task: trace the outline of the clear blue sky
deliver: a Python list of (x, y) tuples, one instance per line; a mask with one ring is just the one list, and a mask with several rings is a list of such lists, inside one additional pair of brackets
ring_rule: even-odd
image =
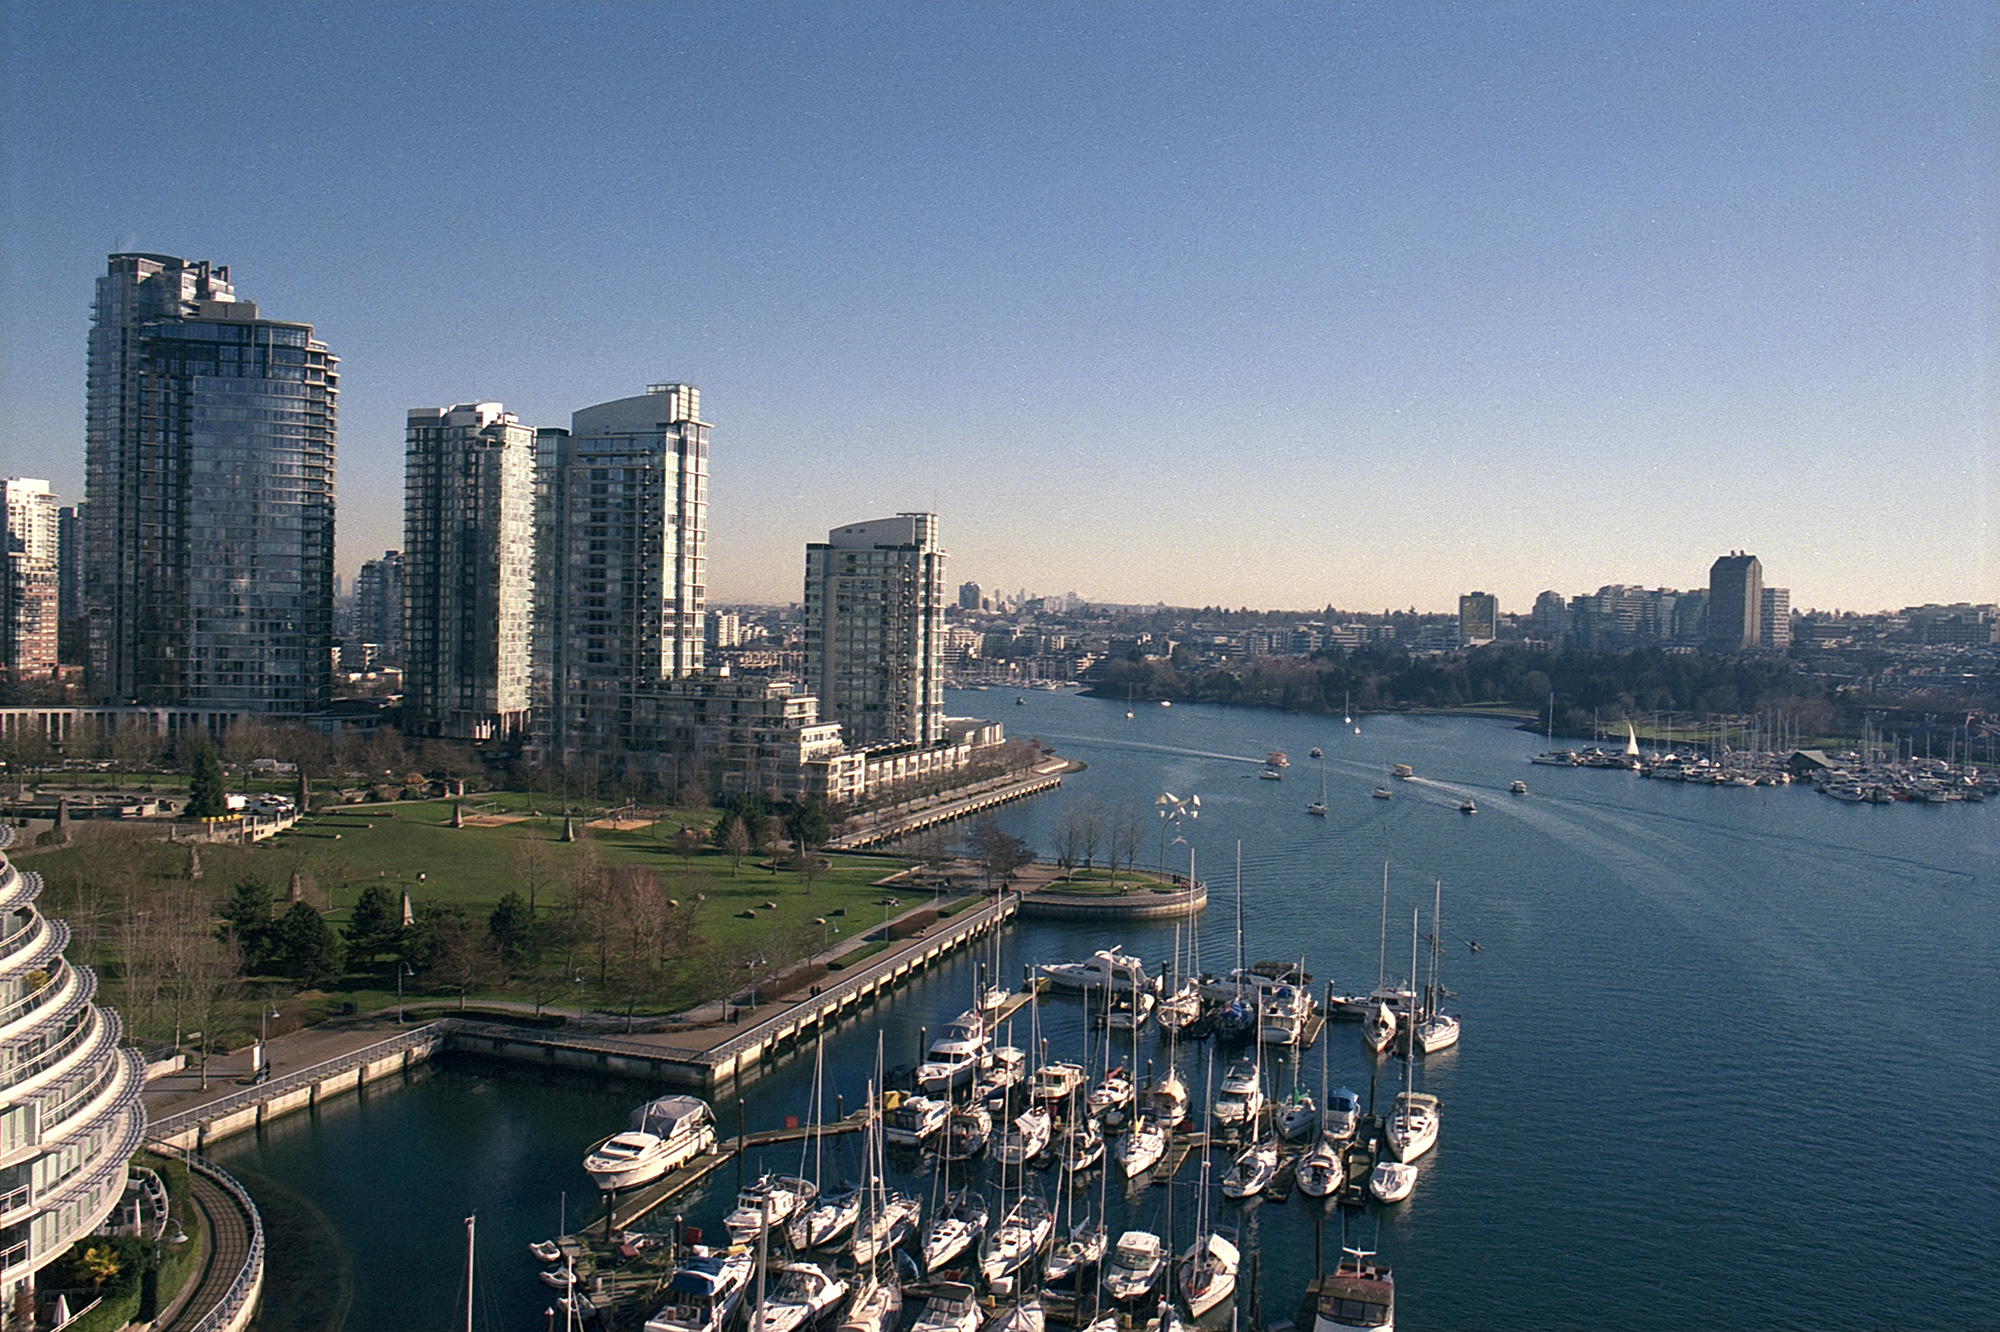
[(1117, 601), (1444, 609), (1475, 586), (1522, 610), (1542, 587), (1575, 593), (1609, 582), (1701, 586), (1714, 555), (1745, 547), (1800, 606), (1856, 608), (2000, 596), (1999, 233), (2000, 11), (1992, 4), (741, 5), (0, 4), (6, 104), (0, 128), (0, 473), (45, 475), (80, 496), (85, 334), (94, 277), (118, 248), (214, 259), (268, 316), (311, 322), (343, 361), (339, 465), (341, 570), (400, 541), (402, 422), (407, 407), (496, 398), (536, 425), (667, 378), (698, 384), (713, 432), (710, 580), (714, 600), (796, 600), (805, 544), (833, 525), (919, 507), (941, 512), (953, 579)]

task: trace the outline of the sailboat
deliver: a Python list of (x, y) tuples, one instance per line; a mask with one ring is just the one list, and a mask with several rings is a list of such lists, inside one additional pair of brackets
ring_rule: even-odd
[(1312, 752), (1312, 756), (1319, 760), (1320, 780), (1320, 792), (1318, 800), (1307, 804), (1306, 811), (1309, 815), (1325, 817), (1327, 811), (1326, 798), (1326, 777), (1324, 756), (1316, 747)]
[(1398, 1029), (1397, 1017), (1390, 1005), (1386, 974), (1386, 932), (1389, 866), (1385, 860), (1383, 880), (1381, 930), (1378, 957), (1378, 985), (1371, 997), (1374, 1002), (1374, 1009), (1365, 1020), (1364, 1039), (1371, 1052), (1379, 1054), (1391, 1043)]
[(1191, 1316), (1198, 1319), (1232, 1295), (1235, 1289), (1240, 1253), (1232, 1237), (1218, 1232), (1212, 1225), (1209, 1197), (1211, 1161), (1208, 1142), (1204, 1139), (1195, 1239), (1177, 1267), (1177, 1283)]
[(1441, 878), (1435, 886), (1433, 932), (1431, 939), (1431, 973), (1424, 1006), (1425, 1015), (1416, 1028), (1416, 1039), (1420, 1052), (1427, 1055), (1456, 1046), (1460, 1037), (1460, 1019), (1439, 1011), (1445, 993), (1439, 979), (1441, 951)]
[[(1015, 1201), (998, 1224), (987, 1233), (981, 1246), (979, 1264), (981, 1276), (989, 1286), (1004, 1277), (1010, 1277), (1038, 1257), (1048, 1245), (1053, 1234), (1054, 1216), (1046, 1202), (1038, 1195), (1029, 1193), (1025, 1185), (1025, 1155), (1016, 1167)], [(1040, 1053), (1039, 1028), (1031, 1026), (1031, 1047)], [(1006, 1195), (1006, 1164), (1003, 1160), (1000, 1177), (1003, 1202)], [(1031, 1011), (1031, 1021), (1036, 1020), (1036, 1013)]]
[(793, 1217), (788, 1231), (794, 1250), (828, 1247), (835, 1243), (855, 1225), (861, 1210), (862, 1197), (860, 1188), (825, 1190), (823, 1178), (823, 1122), (824, 1102), (823, 1079), (823, 1032), (815, 1044), (815, 1068), (809, 1139), (813, 1156), (812, 1182), (818, 1198), (809, 1209), (803, 1209)]
[(1248, 974), (1244, 959), (1243, 899), (1241, 857), (1241, 841), (1236, 845), (1236, 966), (1233, 974), (1234, 992), (1213, 1022), (1212, 1034), (1219, 1042), (1236, 1043), (1253, 1039), (1261, 1024), (1252, 995), (1246, 993), (1244, 977)]
[[(1411, 1163), (1434, 1147), (1439, 1129), (1439, 1102), (1436, 1096), (1417, 1093), (1414, 1089), (1415, 1052), (1407, 1041), (1404, 1048), (1405, 1074), (1405, 1090), (1397, 1094), (1394, 1105), (1385, 1125), (1385, 1135), (1396, 1161)], [(1416, 971), (1418, 934), (1420, 911), (1413, 909), (1412, 956), (1412, 976)]]

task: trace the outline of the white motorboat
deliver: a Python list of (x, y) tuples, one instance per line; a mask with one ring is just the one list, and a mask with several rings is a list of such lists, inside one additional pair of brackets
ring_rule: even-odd
[(1149, 1091), (1146, 1097), (1146, 1114), (1169, 1131), (1178, 1127), (1186, 1120), (1191, 1108), (1191, 1097), (1185, 1081), (1181, 1078), (1178, 1069), (1170, 1066), (1164, 1075)]
[(1104, 1268), (1102, 1279), (1106, 1295), (1121, 1304), (1136, 1304), (1145, 1300), (1155, 1292), (1167, 1265), (1168, 1253), (1159, 1236), (1147, 1231), (1129, 1230), (1120, 1235)]
[(785, 1226), (801, 1208), (809, 1208), (817, 1201), (817, 1189), (811, 1182), (797, 1176), (765, 1174), (739, 1192), (736, 1207), (726, 1216), (723, 1224), (735, 1243), (748, 1245), (755, 1242), (767, 1224), (774, 1228)]
[(1259, 1070), (1254, 1063), (1240, 1061), (1230, 1065), (1224, 1076), (1212, 1110), (1212, 1118), (1220, 1128), (1235, 1130), (1254, 1124), (1265, 1105)]
[(1017, 1117), (994, 1137), (990, 1145), (995, 1158), (1004, 1166), (1019, 1166), (1042, 1154), (1052, 1141), (1053, 1117), (1047, 1104), (1038, 1104)]
[(1037, 970), (1056, 987), (1075, 989), (1109, 988), (1116, 992), (1155, 992), (1157, 981), (1147, 974), (1143, 961), (1114, 947), (1096, 951), (1085, 961), (1041, 965)]
[(1087, 1074), (1081, 1065), (1069, 1062), (1059, 1062), (1045, 1065), (1036, 1070), (1030, 1082), (1029, 1094), (1032, 1099), (1051, 1105), (1067, 1103), (1072, 1095), (1084, 1087), (1087, 1081)]
[(1086, 1103), (1088, 1112), (1094, 1118), (1120, 1117), (1129, 1111), (1136, 1101), (1136, 1088), (1122, 1065), (1111, 1070), (1090, 1093)]
[(1278, 1134), (1284, 1141), (1300, 1141), (1315, 1127), (1319, 1118), (1319, 1110), (1311, 1094), (1302, 1090), (1296, 1090), (1278, 1105), (1275, 1121)]
[(585, 1158), (584, 1167), (600, 1190), (626, 1189), (650, 1183), (714, 1147), (716, 1138), (711, 1110), (705, 1102), (690, 1096), (669, 1096), (650, 1101), (636, 1109), (628, 1119), (628, 1128), (598, 1143)]
[(958, 1281), (937, 1284), (912, 1327), (910, 1332), (978, 1332), (982, 1320), (974, 1288)]
[(722, 1332), (729, 1324), (754, 1272), (754, 1254), (747, 1249), (717, 1250), (693, 1246), (689, 1257), (675, 1270), (668, 1282), (662, 1307), (645, 1323), (645, 1332)]
[(960, 1087), (970, 1085), (991, 1059), (992, 1039), (984, 1018), (978, 1011), (967, 1011), (947, 1025), (941, 1034), (931, 1042), (925, 1060), (916, 1071), (916, 1082), (927, 1094), (944, 1095)]
[(1478, 813), (1475, 801), (1469, 797), (1459, 803), (1457, 807), (1462, 814), (1470, 815)]
[(950, 1100), (919, 1095), (906, 1095), (883, 1113), (883, 1135), (889, 1143), (906, 1146), (920, 1145), (943, 1130), (951, 1111)]
[(1513, 780), (1509, 786), (1509, 793), (1516, 795), (1524, 795), (1528, 794), (1528, 788), (1525, 782), (1520, 780)]
[(981, 1275), (988, 1285), (1015, 1272), (1035, 1258), (1049, 1243), (1053, 1233), (1054, 1218), (1046, 1203), (1037, 1196), (1023, 1195), (1009, 1211), (997, 1227), (991, 1230), (982, 1246), (980, 1262)]
[(1392, 1203), (1402, 1201), (1411, 1195), (1419, 1172), (1415, 1165), (1401, 1162), (1384, 1160), (1377, 1163), (1371, 1172), (1368, 1183), (1369, 1192), (1381, 1202)]
[(1358, 1129), (1361, 1110), (1361, 1100), (1357, 1093), (1343, 1086), (1330, 1093), (1322, 1110), (1319, 1128), (1319, 1139), (1343, 1142), (1353, 1139)]
[(884, 1191), (870, 1208), (868, 1215), (857, 1224), (853, 1246), (854, 1261), (858, 1267), (867, 1266), (899, 1245), (918, 1230), (922, 1208), (920, 1200), (897, 1191)]
[(969, 1161), (984, 1152), (992, 1135), (993, 1117), (984, 1104), (976, 1102), (965, 1107), (951, 1111), (948, 1117), (941, 1152), (946, 1161)]
[(1335, 1272), (1317, 1281), (1312, 1326), (1298, 1332), (1394, 1332), (1394, 1285), (1391, 1270), (1367, 1261), (1374, 1255), (1357, 1249), (1345, 1249)]
[(778, 1264), (769, 1274), (760, 1324), (762, 1332), (794, 1332), (814, 1326), (847, 1296), (849, 1286), (845, 1279), (828, 1273), (817, 1264), (806, 1262)]
[(1281, 1155), (1275, 1142), (1263, 1139), (1250, 1145), (1237, 1155), (1223, 1177), (1220, 1188), (1226, 1197), (1239, 1200), (1259, 1195), (1268, 1187), (1276, 1173)]
[(1167, 1144), (1167, 1131), (1160, 1121), (1147, 1117), (1139, 1120), (1133, 1129), (1123, 1140), (1118, 1153), (1121, 1166), (1127, 1178), (1133, 1178), (1152, 1168), (1164, 1155)]
[(855, 1187), (822, 1194), (812, 1207), (795, 1215), (789, 1229), (789, 1236), (795, 1249), (827, 1248), (833, 1245), (857, 1223), (861, 1209), (863, 1192)]
[(1301, 987), (1280, 984), (1265, 991), (1259, 1016), (1259, 1039), (1266, 1044), (1290, 1045), (1299, 1042), (1312, 1011), (1312, 1002)]
[(1183, 1255), (1177, 1271), (1179, 1289), (1192, 1317), (1198, 1319), (1230, 1297), (1235, 1292), (1241, 1252), (1233, 1241), (1220, 1233), (1208, 1231)]
[(984, 1198), (972, 1191), (958, 1191), (949, 1196), (924, 1233), (921, 1244), (923, 1271), (933, 1276), (983, 1238), (989, 1221), (989, 1208)]

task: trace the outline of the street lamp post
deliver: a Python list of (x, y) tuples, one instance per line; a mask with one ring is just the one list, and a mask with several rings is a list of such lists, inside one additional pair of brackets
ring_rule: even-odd
[(1198, 817), (1200, 806), (1199, 796), (1192, 794), (1185, 798), (1177, 797), (1172, 792), (1163, 792), (1155, 802), (1160, 821), (1160, 874), (1163, 881), (1167, 876), (1165, 865), (1165, 852), (1168, 824), (1172, 822), (1177, 832), (1182, 818), (1192, 820)]
[(579, 1023), (583, 1020), (586, 1012), (584, 1004), (585, 992), (585, 974), (580, 968), (575, 971), (573, 978), (579, 989), (578, 1012)]
[(400, 1027), (405, 1021), (403, 984), (406, 976), (414, 977), (414, 973), (406, 961), (399, 960), (397, 964), (397, 992), (398, 1014), (397, 1020)]

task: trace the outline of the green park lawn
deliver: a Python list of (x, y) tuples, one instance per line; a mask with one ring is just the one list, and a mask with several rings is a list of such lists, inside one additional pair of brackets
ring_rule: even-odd
[[(533, 876), (538, 915), (560, 910), (569, 898), (569, 872), (590, 854), (608, 866), (649, 866), (675, 901), (700, 900), (694, 923), (703, 952), (728, 958), (823, 947), (881, 927), (885, 918), (922, 903), (922, 891), (883, 889), (878, 882), (908, 862), (868, 855), (833, 855), (809, 883), (790, 863), (747, 857), (733, 873), (729, 856), (705, 845), (714, 811), (648, 811), (649, 823), (631, 830), (589, 829), (577, 818), (578, 841), (565, 843), (561, 816), (530, 817), (496, 826), (451, 827), (455, 804), (462, 804), (468, 818), (482, 813), (519, 812), (532, 808), (522, 793), (485, 793), (464, 799), (334, 807), (304, 820), (294, 830), (252, 847), (201, 845), (201, 884), (217, 904), (242, 877), (257, 877), (284, 893), (295, 871), (336, 930), (346, 922), (361, 891), (372, 884), (410, 893), (414, 907), (436, 904), (463, 907), (484, 928), (485, 918), (507, 892), (527, 897)], [(92, 897), (116, 913), (120, 902), (141, 904), (149, 892), (186, 877), (191, 849), (159, 841), (161, 825), (79, 825), (77, 846), (32, 854), (22, 866), (39, 871), (50, 884), (50, 913), (79, 912)], [(332, 995), (301, 997), (301, 1010), (353, 1003), (364, 1012), (396, 1003), (394, 984), (356, 969)], [(693, 978), (641, 1012), (667, 1011), (710, 997)], [(533, 1002), (532, 986), (495, 980), (466, 997)], [(673, 843), (684, 826), (703, 834), (703, 846), (685, 857)], [(577, 993), (572, 988), (545, 998), (550, 1005), (574, 1008)], [(116, 944), (116, 931), (101, 931), (95, 961)], [(405, 997), (436, 1006), (415, 981)], [(594, 973), (584, 997), (593, 1008), (600, 1003)]]

